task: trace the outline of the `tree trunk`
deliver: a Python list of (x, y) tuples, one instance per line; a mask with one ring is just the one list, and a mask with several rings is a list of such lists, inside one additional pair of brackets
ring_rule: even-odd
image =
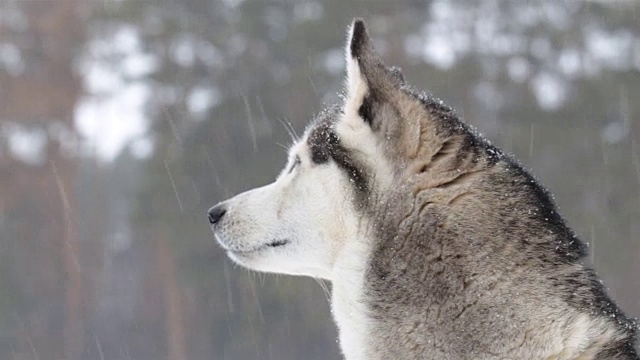
[(175, 260), (170, 248), (170, 246), (164, 230), (158, 230), (156, 233), (155, 246), (157, 266), (157, 270), (162, 282), (162, 293), (165, 312), (165, 326), (168, 355), (167, 360), (187, 360), (187, 355), (185, 341), (185, 333), (182, 306), (181, 292), (178, 284), (176, 275), (177, 271)]

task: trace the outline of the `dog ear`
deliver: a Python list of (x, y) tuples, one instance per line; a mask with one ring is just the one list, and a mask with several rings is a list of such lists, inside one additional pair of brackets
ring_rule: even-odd
[(380, 61), (373, 47), (372, 41), (367, 31), (363, 20), (358, 18), (354, 20), (348, 31), (348, 37), (345, 49), (345, 53), (347, 68), (347, 94), (349, 98), (361, 98), (365, 96), (369, 90), (369, 80), (372, 76), (374, 71), (373, 67)]
[(359, 130), (368, 127), (378, 139), (386, 144), (385, 150), (392, 152), (394, 157), (403, 158), (409, 157), (416, 158), (419, 151), (427, 151), (427, 158), (434, 156), (430, 151), (437, 153), (444, 143), (447, 132), (439, 131), (443, 123), (450, 129), (454, 116), (453, 112), (439, 101), (419, 96), (405, 87), (404, 76), (399, 68), (386, 66), (374, 50), (373, 43), (361, 19), (355, 19), (348, 31), (348, 38), (345, 49), (347, 73), (346, 82), (346, 95), (343, 105), (343, 115), (337, 125), (347, 127), (351, 130)]
[(362, 66), (363, 60), (369, 60), (376, 57), (371, 40), (362, 19), (355, 19), (350, 28), (347, 41), (345, 48), (345, 54), (347, 65), (347, 81), (349, 93), (353, 94), (357, 91), (359, 87), (366, 87), (366, 76), (363, 72), (367, 70), (366, 66)]
[(374, 126), (375, 109), (389, 97), (391, 93), (404, 84), (404, 78), (399, 68), (387, 68), (375, 51), (373, 44), (362, 19), (355, 19), (349, 29), (348, 38), (345, 49), (347, 69), (346, 89), (347, 93), (345, 107), (346, 112), (354, 112), (370, 125)]

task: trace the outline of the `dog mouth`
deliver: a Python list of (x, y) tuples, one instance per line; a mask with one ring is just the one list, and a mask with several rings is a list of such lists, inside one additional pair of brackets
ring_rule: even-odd
[(255, 247), (246, 249), (244, 248), (240, 248), (232, 247), (225, 245), (221, 243), (222, 246), (225, 251), (236, 256), (247, 256), (259, 253), (270, 249), (274, 249), (283, 247), (289, 244), (291, 241), (282, 239), (280, 240), (275, 240), (265, 244)]

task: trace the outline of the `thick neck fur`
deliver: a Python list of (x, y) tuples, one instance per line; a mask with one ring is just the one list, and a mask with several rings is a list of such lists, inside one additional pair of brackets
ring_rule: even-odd
[[(585, 247), (566, 226), (545, 190), (514, 161), (498, 153), (484, 141), (468, 134), (452, 138), (423, 165), (407, 168), (424, 170), (408, 174), (390, 189), (383, 207), (375, 212), (376, 243), (371, 250), (364, 286), (368, 314), (374, 319), (370, 332), (372, 359), (394, 358), (395, 354), (413, 354), (405, 359), (443, 358), (476, 359), (495, 353), (495, 358), (539, 358), (572, 359), (602, 352), (614, 342), (632, 342), (629, 323), (596, 283), (595, 275), (581, 264)], [(528, 300), (523, 302), (513, 301), (520, 298)], [(601, 314), (595, 318), (587, 314)]]
[(368, 239), (355, 239), (346, 244), (337, 259), (334, 267), (332, 283), (332, 294), (331, 309), (339, 331), (340, 346), (346, 359), (351, 360), (367, 359), (367, 350), (369, 346), (371, 326), (371, 321), (368, 315), (364, 281), (373, 242)]

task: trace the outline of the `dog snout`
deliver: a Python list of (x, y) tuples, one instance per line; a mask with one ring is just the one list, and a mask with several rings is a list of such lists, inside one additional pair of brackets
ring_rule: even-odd
[(214, 225), (219, 222), (226, 213), (227, 211), (226, 206), (223, 204), (218, 204), (209, 209), (208, 213), (208, 217), (210, 224)]

